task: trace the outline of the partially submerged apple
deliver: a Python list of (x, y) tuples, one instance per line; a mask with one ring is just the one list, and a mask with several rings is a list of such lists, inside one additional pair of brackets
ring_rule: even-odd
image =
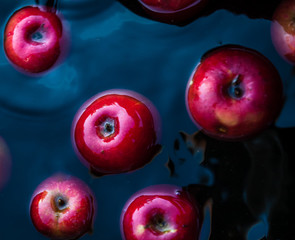
[(144, 9), (150, 17), (157, 21), (180, 25), (187, 22), (191, 19), (195, 18), (203, 9), (207, 5), (208, 0), (139, 0)]
[(136, 193), (128, 200), (123, 209), (121, 216), (121, 235), (124, 240), (157, 240), (161, 239), (170, 240), (198, 240), (201, 228), (202, 216), (198, 205), (191, 195), (180, 187), (172, 185), (155, 185), (146, 188)]
[(194, 123), (205, 133), (212, 137), (225, 140), (239, 140), (251, 137), (273, 124), (280, 113), (284, 102), (283, 87), (281, 79), (278, 72), (272, 63), (264, 56), (255, 50), (236, 45), (226, 45), (214, 49), (206, 53), (197, 66), (188, 82), (186, 93), (186, 101), (187, 109)]
[(98, 94), (84, 103), (78, 111), (74, 119), (72, 129), (72, 142), (75, 150), (79, 158), (86, 166), (90, 168), (91, 173), (97, 176), (109, 174), (114, 174), (132, 171), (142, 167), (152, 160), (158, 154), (161, 149), (160, 140), (160, 117), (157, 110), (151, 102), (143, 96), (135, 92), (126, 90), (110, 90)]
[(274, 46), (279, 54), (288, 62), (294, 65), (295, 63), (295, 0), (283, 0), (278, 6), (274, 12), (271, 27), (271, 35)]
[(38, 231), (49, 238), (56, 240), (69, 240), (76, 239), (88, 232), (91, 232), (95, 213), (95, 199), (93, 193), (87, 185), (79, 179), (75, 177), (61, 174), (57, 174), (47, 179), (38, 186), (32, 197), (30, 205), (30, 214), (33, 224)]
[(4, 34), (4, 49), (7, 57), (14, 67), (21, 72), (29, 74), (39, 74), (49, 70), (59, 62), (60, 62), (66, 53), (69, 43), (66, 29), (60, 16), (56, 14), (55, 10), (44, 6), (26, 6), (16, 11), (9, 19), (5, 27)]

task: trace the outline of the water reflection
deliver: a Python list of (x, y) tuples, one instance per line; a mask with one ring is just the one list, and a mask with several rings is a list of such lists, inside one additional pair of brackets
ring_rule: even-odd
[(76, 1), (68, 0), (62, 0), (64, 1), (56, 0), (35, 0), (36, 4), (39, 5), (45, 5), (56, 8), (59, 11), (63, 12), (63, 14), (67, 19), (72, 20), (79, 20), (88, 18), (92, 16), (94, 16), (104, 11), (111, 5), (116, 1), (114, 0), (103, 1), (91, 0), (74, 0)]
[[(262, 0), (258, 1), (250, 0), (238, 0), (240, 1), (232, 0), (222, 0), (224, 1), (216, 0), (211, 0), (202, 11), (202, 12), (189, 18), (186, 22), (180, 22), (182, 23), (175, 22), (170, 24), (181, 25), (185, 25), (190, 23), (201, 17), (209, 15), (216, 11), (221, 9), (225, 9), (230, 11), (236, 14), (244, 14), (251, 18), (261, 18), (271, 20), (274, 11), (279, 2), (280, 1), (274, 0)], [(143, 9), (141, 5), (140, 5), (138, 1), (130, 0), (118, 0), (120, 3), (136, 14), (142, 16), (146, 18), (152, 19)]]
[(0, 190), (3, 188), (9, 179), (11, 171), (11, 159), (9, 151), (7, 146), (4, 140), (0, 137)]
[[(214, 176), (214, 182), (212, 186), (198, 183), (194, 184), (190, 184), (186, 187), (194, 194), (196, 198), (203, 206), (208, 200), (212, 200), (212, 212), (210, 240), (215, 240), (225, 239), (229, 240), (236, 239), (259, 239), (264, 237), (268, 239), (293, 239), (292, 227), (295, 223), (294, 217), (295, 209), (294, 203), (295, 197), (295, 180), (294, 175), (295, 165), (294, 161), (295, 155), (292, 141), (288, 141), (295, 135), (295, 128), (277, 128), (273, 127), (265, 131), (255, 138), (246, 141), (238, 142), (223, 142), (210, 138), (199, 132), (192, 135), (185, 135), (183, 139), (186, 144), (186, 148), (190, 149), (203, 151), (203, 159), (200, 165), (211, 171)], [(176, 165), (175, 169), (176, 173), (180, 167)], [(206, 146), (204, 149), (204, 143), (199, 143), (206, 141)]]

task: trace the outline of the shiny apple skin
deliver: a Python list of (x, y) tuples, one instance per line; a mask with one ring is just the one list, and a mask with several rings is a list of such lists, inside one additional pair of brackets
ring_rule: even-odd
[[(152, 103), (145, 97), (135, 92), (127, 90), (113, 89), (96, 95), (84, 103), (77, 113), (74, 119), (72, 129), (72, 143), (77, 154), (80, 159), (90, 170), (92, 174), (98, 176), (128, 172), (135, 170), (142, 167), (152, 160), (161, 151), (160, 138), (161, 138), (160, 119), (159, 113)], [(101, 132), (101, 128), (107, 119), (113, 120), (113, 133), (105, 136)]]
[(199, 14), (207, 4), (208, 0), (139, 0), (144, 9), (147, 13), (149, 15), (155, 20), (162, 22), (173, 24), (181, 24), (185, 23), (190, 19), (195, 18), (195, 16)]
[(284, 0), (279, 4), (274, 13), (271, 25), (271, 35), (274, 47), (277, 51), (285, 60), (291, 64), (295, 64), (295, 0)]
[(16, 11), (9, 19), (5, 27), (4, 34), (4, 48), (6, 56), (13, 66), (22, 73), (32, 74), (38, 74), (46, 72), (59, 62), (63, 58), (67, 51), (69, 42), (67, 41), (68, 37), (68, 30), (66, 31), (64, 27), (60, 16), (55, 13), (53, 9), (49, 9), (42, 6), (26, 6)]
[(203, 132), (212, 137), (223, 140), (243, 140), (254, 136), (275, 122), (281, 111), (284, 101), (283, 87), (281, 79), (278, 72), (272, 63), (265, 57), (255, 50), (236, 45), (225, 45), (214, 49), (206, 53), (197, 66), (188, 82), (186, 93), (186, 104), (188, 112), (193, 121)]
[(162, 185), (156, 185), (148, 187), (136, 193), (128, 200), (123, 209), (121, 216), (120, 223), (122, 239), (125, 240), (195, 240), (199, 239), (202, 217), (199, 207), (195, 200), (188, 192), (177, 186), (164, 184)]
[[(92, 227), (95, 215), (96, 204), (94, 196), (91, 190), (84, 182), (77, 178), (72, 176), (61, 174), (57, 174), (47, 179), (40, 184), (35, 191), (32, 197), (30, 205), (30, 214), (32, 222), (36, 229), (41, 233), (51, 239), (58, 240), (67, 240), (76, 239), (88, 232), (92, 232)], [(60, 206), (57, 205), (56, 200), (57, 198), (61, 198), (64, 202), (64, 204)]]

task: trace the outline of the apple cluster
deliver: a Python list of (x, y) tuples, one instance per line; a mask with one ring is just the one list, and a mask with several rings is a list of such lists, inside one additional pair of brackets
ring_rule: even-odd
[[(281, 111), (284, 101), (283, 86), (279, 73), (273, 64), (258, 51), (237, 45), (226, 45), (209, 50), (203, 55), (188, 81), (185, 100), (188, 113), (198, 128), (211, 137), (223, 140), (242, 140), (253, 137), (274, 123)], [(161, 151), (161, 127), (160, 114), (150, 100), (138, 93), (128, 90), (114, 89), (99, 93), (85, 102), (77, 112), (73, 120), (71, 137), (74, 150), (80, 160), (89, 170), (92, 175), (99, 176), (131, 172), (143, 167), (154, 159)], [(151, 240), (155, 239), (198, 240), (202, 223), (202, 210), (194, 197), (181, 187), (170, 185), (155, 185), (142, 190), (132, 196), (127, 202), (121, 214), (121, 228), (122, 238), (126, 240)], [(61, 16), (53, 9), (41, 6), (27, 6), (18, 10), (9, 18), (4, 31), (4, 49), (8, 59), (16, 69), (28, 74), (38, 74), (46, 72), (58, 63), (63, 56), (69, 44), (67, 30)], [(78, 178), (62, 174), (57, 174), (47, 179), (39, 185), (33, 194), (30, 206), (30, 214), (33, 224), (39, 232), (52, 239), (76, 239), (91, 231), (96, 212), (96, 203), (94, 194), (88, 186)], [(274, 44), (280, 53), (290, 62), (295, 62), (294, 18), (291, 12), (295, 5), (295, 0), (287, 0), (280, 5), (275, 13), (272, 28)], [(185, 21), (186, 16), (197, 14), (207, 4), (207, 0), (185, 0), (181, 1), (157, 0), (139, 0), (145, 11), (154, 18), (166, 22)]]

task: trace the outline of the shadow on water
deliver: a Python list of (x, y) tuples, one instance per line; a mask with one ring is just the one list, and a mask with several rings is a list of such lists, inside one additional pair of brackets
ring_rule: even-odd
[[(200, 165), (210, 170), (214, 177), (214, 181), (212, 185), (194, 184), (189, 184), (186, 188), (193, 193), (200, 205), (203, 206), (210, 200), (212, 202), (211, 211), (211, 227), (210, 240), (228, 239), (227, 240), (259, 239), (276, 240), (274, 239), (287, 240), (292, 239), (293, 233), (295, 207), (294, 204), (295, 196), (294, 192), (295, 186), (295, 181), (294, 177), (295, 165), (294, 161), (295, 157), (294, 146), (293, 138), (295, 133), (295, 128), (280, 128), (272, 127), (255, 138), (246, 141), (236, 142), (226, 142), (213, 139), (206, 136), (200, 131), (191, 135), (185, 133), (181, 133), (181, 140), (192, 155), (201, 151), (203, 155)], [(175, 174), (177, 173), (179, 159), (175, 156), (170, 161)], [(174, 147), (176, 151), (181, 151), (181, 144), (177, 143)], [(188, 159), (181, 159), (182, 162)], [(257, 238), (253, 238), (256, 233)]]
[(50, 7), (53, 7), (63, 12), (63, 14), (67, 19), (74, 20), (85, 19), (98, 14), (104, 11), (116, 1), (112, 0), (105, 1), (89, 0), (78, 0), (74, 1), (68, 0), (61, 1), (55, 0), (35, 0), (36, 4), (39, 5), (46, 5)]
[[(177, 25), (186, 25), (201, 17), (210, 15), (216, 11), (222, 9), (228, 10), (236, 14), (244, 14), (251, 18), (261, 18), (271, 20), (274, 11), (277, 5), (279, 4), (280, 0), (262, 0), (258, 1), (254, 0), (238, 0), (240, 1), (232, 0), (209, 0), (205, 8), (197, 15), (189, 17), (186, 22), (182, 22), (181, 24), (177, 23), (171, 23)], [(136, 14), (146, 18), (152, 19), (143, 9), (138, 1), (130, 0), (118, 0), (120, 3)]]

